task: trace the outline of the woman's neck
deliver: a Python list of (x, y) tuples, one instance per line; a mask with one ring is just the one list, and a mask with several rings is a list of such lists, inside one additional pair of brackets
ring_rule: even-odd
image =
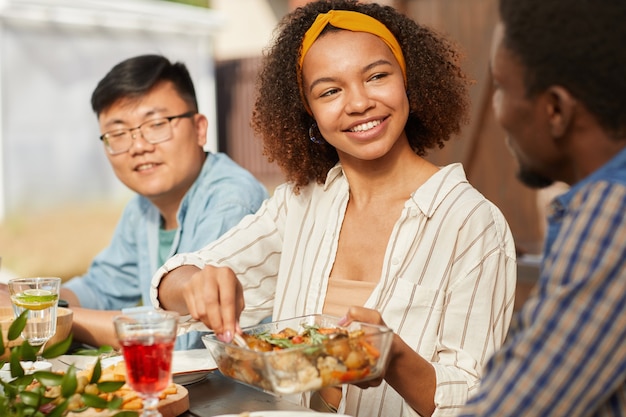
[(416, 154), (410, 149), (410, 153), (404, 152), (396, 158), (392, 160), (362, 161), (342, 163), (343, 169), (350, 185), (350, 195), (354, 203), (365, 204), (380, 199), (389, 201), (399, 198), (405, 200), (419, 187), (438, 171), (438, 167)]

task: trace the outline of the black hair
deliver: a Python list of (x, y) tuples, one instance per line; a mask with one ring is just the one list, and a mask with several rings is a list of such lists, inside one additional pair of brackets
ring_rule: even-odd
[(190, 110), (198, 110), (197, 100), (193, 83), (190, 75), (185, 65), (179, 62), (172, 63), (165, 57), (158, 55), (142, 55), (127, 59), (115, 65), (98, 84), (92, 94), (91, 103), (93, 111), (98, 115), (122, 98), (135, 98), (143, 96), (159, 83), (165, 81), (171, 81), (183, 100), (190, 106)]
[(529, 98), (552, 85), (559, 85), (565, 88), (593, 114), (603, 128), (616, 138), (626, 138), (626, 0), (500, 0), (500, 16), (505, 29), (503, 45), (519, 59), (525, 71), (525, 88)]

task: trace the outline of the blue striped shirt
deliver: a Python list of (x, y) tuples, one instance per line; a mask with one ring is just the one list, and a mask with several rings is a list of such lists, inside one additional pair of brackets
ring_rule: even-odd
[(462, 416), (626, 416), (626, 149), (606, 164), (553, 201), (539, 282), (516, 319), (507, 343), (489, 362), (480, 388), (463, 410)]

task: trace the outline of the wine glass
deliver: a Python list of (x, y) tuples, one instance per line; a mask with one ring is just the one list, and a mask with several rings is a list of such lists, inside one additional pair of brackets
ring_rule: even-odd
[(33, 278), (16, 278), (8, 281), (8, 287), (15, 318), (27, 310), (27, 322), (21, 336), (28, 341), (30, 345), (38, 348), (37, 361), (43, 360), (41, 354), (47, 342), (56, 333), (57, 315), (57, 306), (61, 282), (61, 278), (55, 277), (37, 277)]
[(144, 405), (141, 417), (162, 417), (158, 410), (159, 394), (171, 383), (171, 369), (172, 355), (177, 331), (178, 313), (150, 309), (152, 310), (139, 311), (116, 316), (113, 320), (117, 337), (121, 345), (126, 367), (127, 381), (131, 388), (140, 394)]

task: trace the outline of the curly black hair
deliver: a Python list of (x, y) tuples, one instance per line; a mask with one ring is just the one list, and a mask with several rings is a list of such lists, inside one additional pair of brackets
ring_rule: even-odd
[(525, 71), (525, 85), (527, 96), (532, 97), (552, 85), (560, 85), (570, 91), (596, 118), (602, 127), (614, 137), (620, 139), (626, 138), (626, 16), (626, 0), (500, 0), (500, 16), (505, 29), (503, 43), (520, 61)]
[(264, 153), (271, 162), (276, 161), (283, 171), (288, 181), (293, 182), (296, 190), (312, 181), (323, 183), (329, 169), (338, 162), (338, 155), (334, 147), (325, 142), (321, 144), (313, 143), (309, 138), (309, 130), (314, 120), (307, 112), (301, 98), (298, 81), (298, 61), (303, 37), (318, 15), (333, 9), (356, 11), (373, 17), (384, 24), (395, 36), (401, 47), (406, 61), (407, 81), (407, 95), (409, 100), (410, 112), (405, 130), (412, 148), (418, 155), (425, 155), (427, 150), (437, 147), (441, 148), (452, 135), (459, 133), (468, 116), (469, 104), (468, 86), (470, 82), (460, 67), (460, 54), (455, 44), (433, 30), (420, 25), (391, 7), (370, 3), (360, 3), (356, 0), (324, 0), (309, 3), (295, 10), (283, 18), (279, 24), (273, 44), (265, 51), (262, 68), (259, 75), (257, 95), (252, 118), (252, 127), (264, 141)]

